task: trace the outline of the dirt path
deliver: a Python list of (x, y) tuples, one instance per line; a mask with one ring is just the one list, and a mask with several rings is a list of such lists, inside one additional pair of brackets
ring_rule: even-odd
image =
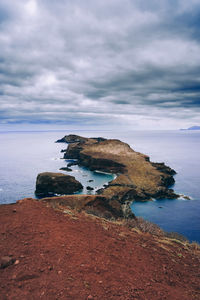
[(148, 234), (137, 233), (123, 226), (89, 216), (83, 213), (77, 213), (69, 210), (66, 214), (54, 210), (37, 201), (29, 200), (24, 200), (17, 204), (0, 206), (0, 256), (1, 262), (6, 255), (13, 259), (11, 266), (0, 269), (0, 299), (14, 299), (19, 300), (44, 299), (53, 300), (58, 299), (77, 300), (88, 299), (103, 300), (118, 299), (123, 300), (134, 299), (159, 300), (170, 299), (183, 300), (200, 299), (200, 273), (198, 253), (179, 243), (166, 240), (161, 240)]

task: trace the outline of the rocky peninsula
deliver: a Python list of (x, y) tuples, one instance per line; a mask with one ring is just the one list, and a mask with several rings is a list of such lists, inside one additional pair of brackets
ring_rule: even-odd
[(91, 170), (97, 170), (116, 174), (117, 176), (113, 181), (109, 182), (106, 187), (97, 191), (97, 193), (108, 200), (109, 204), (113, 209), (120, 208), (124, 217), (131, 217), (133, 215), (130, 209), (130, 203), (133, 201), (147, 201), (153, 199), (169, 198), (173, 199), (178, 197), (170, 187), (175, 183), (173, 176), (177, 173), (174, 170), (162, 163), (155, 163), (151, 162), (148, 156), (135, 151), (127, 144), (116, 139), (106, 139), (101, 137), (93, 138), (88, 138), (75, 135), (68, 135), (57, 141), (57, 142), (68, 143), (67, 149), (63, 150), (65, 159), (75, 159), (77, 160), (76, 164), (87, 167)]

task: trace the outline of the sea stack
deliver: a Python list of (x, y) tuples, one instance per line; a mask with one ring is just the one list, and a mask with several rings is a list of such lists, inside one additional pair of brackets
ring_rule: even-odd
[(82, 189), (83, 187), (81, 183), (75, 179), (75, 177), (67, 175), (60, 173), (45, 172), (43, 173), (38, 174), (36, 181), (36, 187), (35, 194), (40, 197), (48, 196), (53, 195), (59, 194), (61, 195), (68, 194), (72, 194)]

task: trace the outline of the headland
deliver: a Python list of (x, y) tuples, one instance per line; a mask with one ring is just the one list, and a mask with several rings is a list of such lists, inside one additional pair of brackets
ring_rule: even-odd
[(133, 201), (146, 201), (154, 199), (168, 198), (173, 199), (178, 197), (170, 187), (175, 183), (173, 176), (177, 173), (174, 170), (162, 163), (153, 163), (148, 156), (135, 151), (127, 144), (119, 140), (113, 139), (106, 139), (101, 137), (93, 138), (87, 138), (75, 135), (68, 135), (57, 141), (57, 142), (68, 143), (67, 149), (63, 150), (65, 159), (77, 159), (76, 164), (87, 167), (91, 170), (97, 170), (116, 174), (117, 175), (115, 179), (107, 184), (107, 186), (97, 191), (98, 194), (108, 199), (110, 205), (114, 208), (121, 206), (122, 215), (125, 217), (131, 217), (132, 213), (130, 209), (130, 203)]

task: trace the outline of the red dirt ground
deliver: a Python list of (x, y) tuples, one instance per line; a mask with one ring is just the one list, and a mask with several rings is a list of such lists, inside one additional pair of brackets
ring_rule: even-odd
[(112, 223), (96, 217), (89, 216), (83, 213), (77, 213), (71, 210), (64, 214), (49, 207), (40, 202), (27, 199), (13, 205), (0, 205), (0, 259), (4, 256), (9, 256), (16, 259), (15, 263), (5, 268), (0, 270), (0, 299), (32, 300), (37, 299), (44, 299), (53, 300), (57, 299), (82, 300), (86, 299), (103, 300), (117, 299), (122, 300), (140, 299), (153, 300), (161, 299), (180, 300), (200, 299), (200, 280), (199, 253), (189, 246), (156, 237), (149, 234), (139, 233), (117, 223)]

